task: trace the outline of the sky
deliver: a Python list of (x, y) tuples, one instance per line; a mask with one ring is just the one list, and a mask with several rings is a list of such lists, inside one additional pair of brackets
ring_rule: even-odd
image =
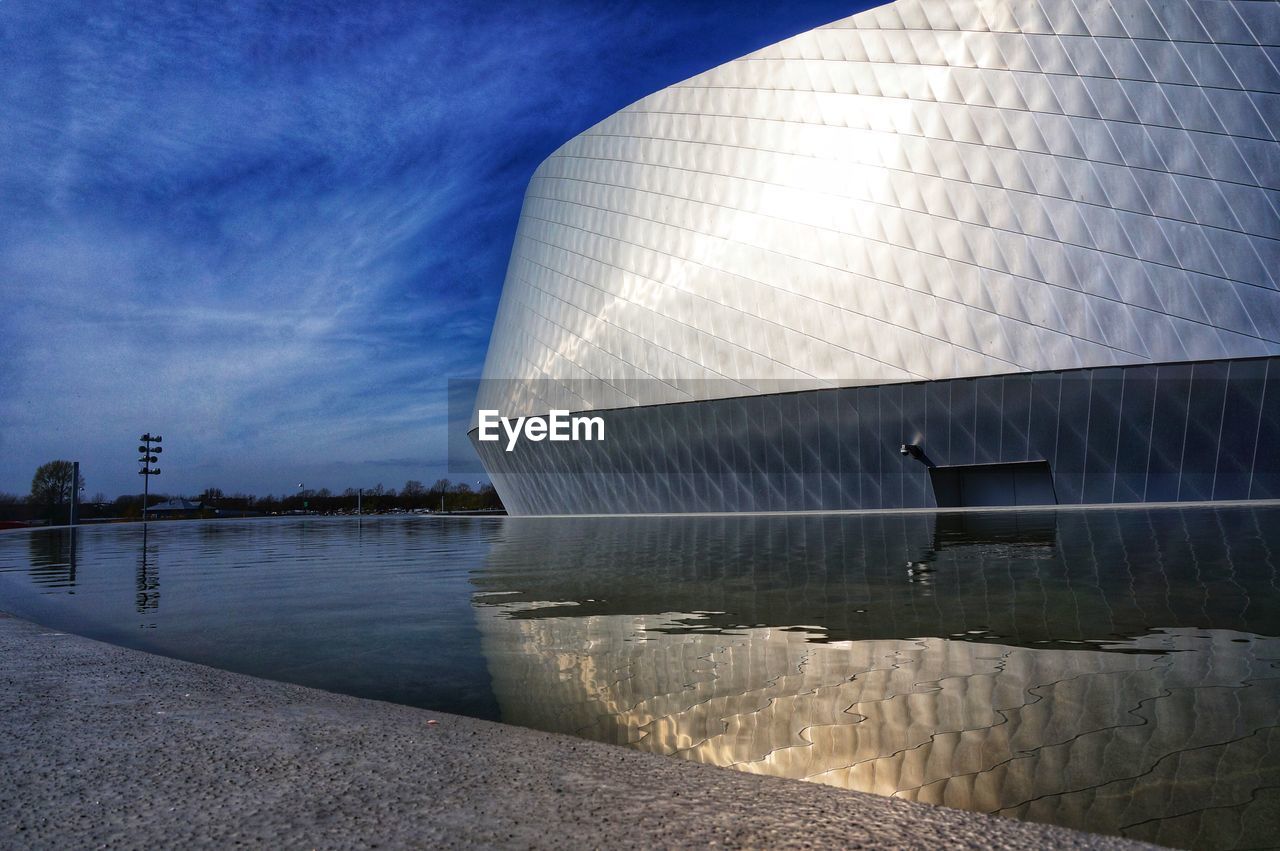
[(145, 431), (165, 437), (156, 491), (191, 495), (210, 487), (262, 495), (307, 488), (390, 487), (447, 476), (448, 380), (474, 378), (481, 370), (525, 187), (535, 167), (561, 143), (642, 96), (770, 43), (875, 5), (867, 2), (357, 3), (0, 0), (0, 492), (27, 494), (36, 466), (55, 457), (80, 461), (88, 496), (141, 492), (135, 439)]

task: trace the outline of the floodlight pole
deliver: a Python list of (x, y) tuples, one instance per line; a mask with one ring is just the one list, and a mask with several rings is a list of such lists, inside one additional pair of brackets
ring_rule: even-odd
[(151, 476), (161, 474), (161, 469), (150, 466), (158, 461), (158, 456), (163, 450), (160, 444), (163, 438), (159, 435), (153, 436), (148, 431), (138, 439), (141, 443), (137, 450), (143, 455), (138, 461), (144, 466), (138, 473), (144, 476), (144, 501), (142, 509), (142, 517), (145, 524), (149, 503), (149, 480)]

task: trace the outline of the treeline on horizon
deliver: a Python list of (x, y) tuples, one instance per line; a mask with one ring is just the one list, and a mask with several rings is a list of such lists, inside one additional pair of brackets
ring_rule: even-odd
[[(221, 488), (211, 487), (193, 495), (152, 492), (147, 505), (152, 508), (177, 497), (202, 505), (202, 516), (218, 516), (218, 512), (268, 515), (295, 512), (330, 514), (355, 513), (359, 496), (355, 487), (336, 493), (327, 488), (303, 489), (291, 494), (258, 496), (241, 492), (226, 494)], [(502, 510), (502, 503), (492, 484), (484, 483), (477, 489), (466, 483), (441, 478), (428, 487), (418, 480), (408, 480), (401, 489), (383, 487), (381, 483), (365, 489), (359, 501), (362, 512), (368, 514), (415, 510), (454, 511)], [(65, 522), (68, 506), (64, 500), (51, 504), (47, 497), (22, 496), (0, 492), (0, 520)], [(91, 498), (84, 498), (79, 507), (80, 519), (141, 519), (144, 494), (126, 494), (109, 501), (100, 491)]]

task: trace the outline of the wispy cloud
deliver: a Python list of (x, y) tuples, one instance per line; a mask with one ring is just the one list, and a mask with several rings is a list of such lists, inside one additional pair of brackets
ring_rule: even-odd
[(36, 464), (57, 456), (83, 460), (90, 491), (134, 490), (133, 439), (144, 429), (166, 434), (164, 489), (188, 493), (212, 484), (231, 490), (280, 491), (299, 480), (334, 488), (444, 474), (448, 379), (479, 373), (525, 183), (536, 164), (567, 137), (650, 91), (789, 34), (856, 11), (846, 4), (820, 3), (798, 11), (760, 2), (729, 10), (715, 3), (598, 4), (328, 4), (88, 3), (7, 0), (0, 4), (0, 398), (0, 490), (24, 491)]

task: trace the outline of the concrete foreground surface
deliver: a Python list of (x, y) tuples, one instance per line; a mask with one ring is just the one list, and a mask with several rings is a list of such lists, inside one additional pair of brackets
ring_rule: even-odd
[(1137, 843), (685, 762), (598, 743), (268, 681), (61, 634), (0, 613), (0, 848), (283, 847), (332, 848), (413, 847), (626, 848), (636, 847), (985, 848), (1151, 848)]

